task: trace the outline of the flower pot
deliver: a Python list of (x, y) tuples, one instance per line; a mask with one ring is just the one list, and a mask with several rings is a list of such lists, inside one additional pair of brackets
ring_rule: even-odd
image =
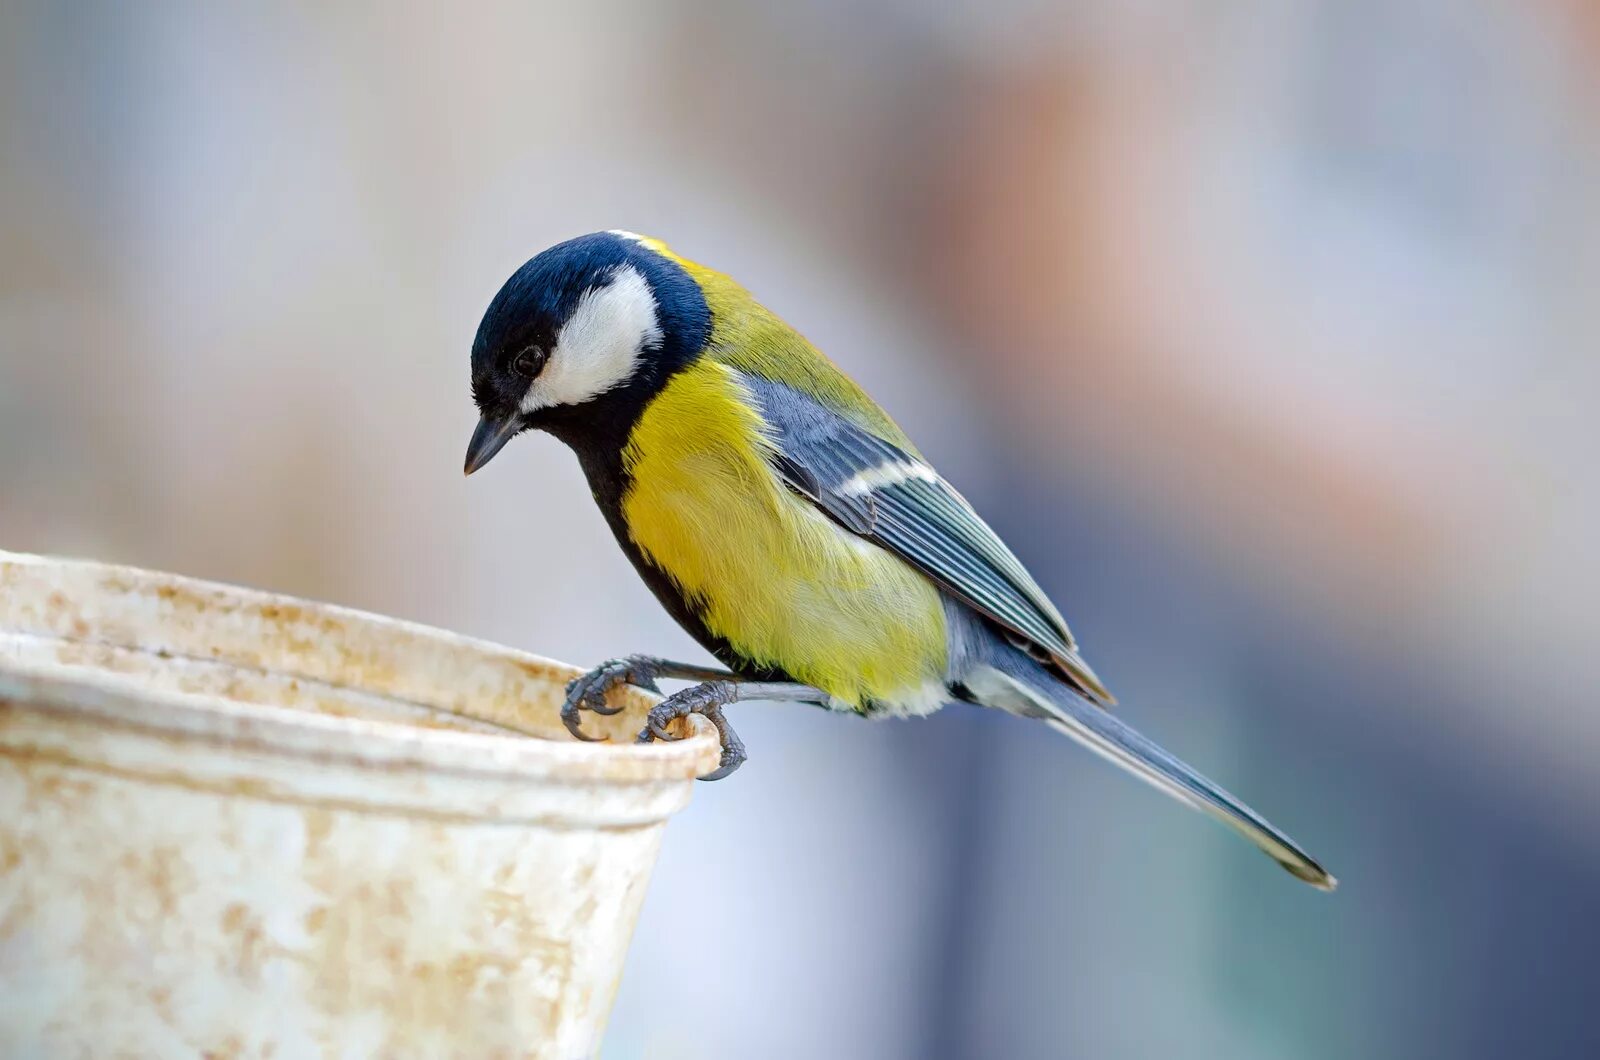
[(708, 726), (673, 744), (634, 745), (651, 697), (625, 689), (613, 699), (625, 712), (584, 722), (612, 743), (577, 743), (558, 720), (565, 683), (579, 671), (544, 659), (375, 615), (135, 569), (0, 553), (0, 1055), (586, 1057), (596, 1051), (668, 817), (687, 803), (695, 776), (715, 768), (719, 748)]

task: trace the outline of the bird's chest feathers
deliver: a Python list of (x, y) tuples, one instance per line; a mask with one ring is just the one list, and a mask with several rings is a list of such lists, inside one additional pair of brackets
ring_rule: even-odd
[(931, 583), (894, 556), (840, 528), (780, 482), (767, 460), (774, 444), (735, 371), (704, 360), (675, 375), (634, 425), (623, 457), (630, 484), (621, 502), (628, 532), (645, 557), (673, 580), (712, 632), (724, 638), (752, 662), (776, 666), (851, 703), (899, 698), (943, 674), (945, 650), (942, 607)]

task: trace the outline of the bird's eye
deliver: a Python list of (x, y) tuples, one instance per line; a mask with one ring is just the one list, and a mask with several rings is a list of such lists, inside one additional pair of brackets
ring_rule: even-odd
[(544, 354), (540, 349), (534, 346), (529, 346), (516, 354), (511, 363), (512, 370), (521, 377), (531, 379), (537, 376), (544, 363)]

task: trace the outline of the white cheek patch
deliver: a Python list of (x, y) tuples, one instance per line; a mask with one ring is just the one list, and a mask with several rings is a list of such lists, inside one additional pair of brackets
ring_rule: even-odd
[(520, 406), (525, 413), (555, 406), (580, 404), (625, 383), (634, 375), (642, 350), (662, 341), (654, 297), (645, 278), (632, 266), (619, 267), (609, 284), (584, 293), (560, 331), (543, 370), (530, 386)]

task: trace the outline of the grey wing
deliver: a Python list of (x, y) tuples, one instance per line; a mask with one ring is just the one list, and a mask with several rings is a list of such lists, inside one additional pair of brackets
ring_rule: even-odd
[(1061, 615), (1012, 553), (963, 498), (925, 462), (794, 389), (775, 382), (746, 376), (745, 381), (758, 401), (779, 450), (772, 461), (786, 483), (845, 528), (889, 550), (916, 567), (949, 593), (1000, 627), (1093, 700), (1108, 706), (1116, 701), (1078, 653), (1076, 643)]

